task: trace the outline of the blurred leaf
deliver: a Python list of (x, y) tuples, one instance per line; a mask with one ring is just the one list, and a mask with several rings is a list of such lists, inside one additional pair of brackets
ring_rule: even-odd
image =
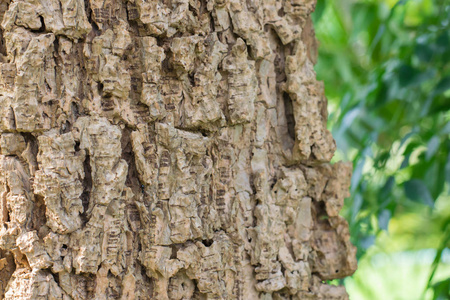
[(419, 75), (419, 71), (408, 65), (403, 65), (399, 68), (398, 72), (399, 76), (399, 82), (401, 87), (405, 87), (414, 83), (415, 78)]
[(450, 122), (449, 122), (441, 129), (440, 134), (443, 135), (450, 134)]
[(414, 126), (413, 130), (412, 130), (401, 139), (401, 143), (400, 146), (401, 146), (412, 136), (417, 133), (417, 128), (415, 127)]
[(449, 46), (449, 41), (450, 41), (448, 33), (448, 32), (443, 31), (441, 35), (438, 36), (436, 46), (437, 44), (438, 48), (441, 52), (445, 52), (446, 48), (447, 50)]
[(378, 218), (378, 222), (380, 229), (387, 231), (388, 229), (388, 227), (389, 221), (391, 217), (391, 213), (389, 210), (385, 209), (379, 214)]
[[(445, 226), (441, 243), (437, 250), (436, 255), (431, 267), (431, 271), (428, 280), (426, 289), (424, 291), (424, 295), (428, 288), (432, 286), (431, 283), (435, 275), (440, 262), (441, 262), (442, 256), (444, 249), (446, 249), (447, 244), (450, 240), (450, 223), (449, 223)], [(442, 294), (442, 291), (439, 291), (439, 287), (440, 286), (436, 287), (437, 286), (433, 287), (435, 291), (435, 295), (434, 295), (436, 298), (436, 293), (439, 298)], [(438, 288), (438, 291), (436, 291), (436, 288)], [(445, 288), (445, 283), (444, 285), (444, 290)]]
[(385, 165), (387, 161), (390, 157), (390, 152), (386, 150), (387, 151), (384, 151), (380, 154), (379, 154), (375, 160), (375, 166), (378, 168), (383, 168)]
[(409, 154), (411, 153), (407, 154), (404, 158), (400, 167), (400, 169), (403, 169), (409, 166), (409, 161), (411, 154)]
[(434, 293), (433, 298), (433, 300), (446, 300), (450, 299), (450, 278), (448, 278), (448, 279), (440, 281), (433, 285), (432, 288)]
[(428, 189), (422, 181), (418, 179), (413, 179), (404, 183), (404, 187), (406, 196), (410, 199), (417, 202), (421, 202), (431, 207), (435, 206), (434, 205), (434, 202)]
[(450, 153), (449, 151), (447, 158), (445, 166), (445, 177), (448, 184), (450, 185)]
[(430, 47), (429, 45), (423, 44), (417, 44), (415, 50), (415, 55), (423, 62), (427, 62), (431, 61), (433, 55), (433, 51)]
[(360, 244), (362, 248), (367, 249), (375, 243), (375, 235), (369, 235), (369, 236), (362, 238)]
[(361, 179), (364, 165), (365, 163), (365, 158), (363, 158), (358, 161), (353, 173), (351, 181), (351, 191), (354, 192), (359, 183)]
[(390, 195), (395, 183), (395, 178), (394, 176), (390, 176), (386, 181), (385, 185), (380, 189), (380, 195), (381, 201), (386, 201), (384, 200), (390, 196), (388, 195)]
[(427, 145), (426, 160), (430, 160), (430, 158), (434, 156), (439, 148), (440, 144), (440, 138), (437, 136), (433, 136), (430, 140)]
[(315, 10), (313, 14), (314, 22), (318, 22), (322, 17), (323, 14), (326, 7), (326, 0), (317, 0), (316, 6)]
[(360, 193), (356, 193), (354, 196), (352, 207), (352, 219), (350, 220), (354, 221), (355, 220), (357, 215), (361, 208), (363, 201), (363, 199)]
[(439, 83), (436, 86), (434, 90), (434, 94), (440, 94), (445, 92), (450, 89), (450, 76), (448, 76), (446, 77), (441, 79)]
[(423, 175), (423, 180), (425, 184), (429, 189), (433, 199), (437, 199), (444, 190), (445, 180), (445, 161), (440, 161), (438, 157), (434, 157), (431, 161), (431, 164)]
[(402, 65), (399, 69), (398, 74), (399, 72), (399, 82), (401, 87), (407, 87), (412, 85), (416, 85), (420, 84), (429, 79), (435, 76), (436, 71), (431, 69), (424, 72), (422, 72), (419, 70), (409, 65)]

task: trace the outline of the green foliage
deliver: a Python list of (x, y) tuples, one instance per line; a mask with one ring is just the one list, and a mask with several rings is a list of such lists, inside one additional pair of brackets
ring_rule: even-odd
[[(450, 243), (449, 237), (445, 233), (446, 224), (450, 223), (449, 205), (443, 211), (435, 208), (437, 201), (449, 203), (450, 166), (450, 0), (383, 1), (379, 0), (319, 0), (313, 16), (318, 40), (320, 41), (319, 60), (316, 69), (319, 78), (325, 82), (326, 92), (331, 107), (329, 125), (338, 144), (338, 152), (335, 158), (353, 161), (354, 167), (351, 190), (352, 196), (347, 201), (344, 213), (349, 221), (353, 242), (358, 248), (358, 258), (372, 245), (380, 231), (388, 229), (391, 218), (397, 218), (404, 214), (426, 215), (429, 223), (415, 233), (416, 238), (428, 242), (430, 234), (438, 237), (439, 242), (424, 243), (419, 247), (436, 249), (438, 256)], [(439, 293), (449, 285), (448, 279), (435, 284), (435, 299), (439, 299)], [(428, 286), (433, 287), (431, 277)]]

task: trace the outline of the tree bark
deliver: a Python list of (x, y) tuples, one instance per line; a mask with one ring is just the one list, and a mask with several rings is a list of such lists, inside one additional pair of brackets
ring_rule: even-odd
[(2, 0), (0, 4), (0, 148), (0, 217), (3, 225), (0, 234), (0, 297), (7, 299), (347, 299), (344, 287), (327, 285), (325, 281), (350, 275), (356, 270), (355, 249), (349, 242), (348, 225), (339, 213), (350, 182), (351, 166), (343, 163), (329, 164), (336, 146), (326, 127), (327, 109), (322, 84), (316, 80), (313, 68), (318, 52), (310, 17), (316, 1), (301, 0)]

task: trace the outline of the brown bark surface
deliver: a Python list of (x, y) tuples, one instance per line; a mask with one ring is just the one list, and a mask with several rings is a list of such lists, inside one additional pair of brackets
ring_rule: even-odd
[(310, 18), (316, 2), (308, 0), (0, 0), (0, 222), (0, 299), (347, 299), (345, 288), (327, 285), (325, 281), (351, 275), (356, 268), (355, 249), (349, 242), (348, 225), (339, 213), (350, 182), (351, 166), (343, 163), (329, 164), (336, 145), (326, 128), (327, 114), (323, 85), (317, 81), (313, 67), (317, 46)]

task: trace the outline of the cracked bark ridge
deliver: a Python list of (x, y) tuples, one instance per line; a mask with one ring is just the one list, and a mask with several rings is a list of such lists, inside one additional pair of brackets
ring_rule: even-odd
[(350, 183), (351, 166), (345, 163), (329, 164), (336, 146), (327, 128), (326, 98), (314, 72), (317, 45), (310, 17), (315, 5), (313, 0), (175, 0), (5, 0), (0, 3), (0, 228), (0, 299), (348, 299), (345, 288), (329, 285), (324, 281), (351, 275), (356, 270), (355, 249), (350, 243), (347, 223), (339, 214)]

